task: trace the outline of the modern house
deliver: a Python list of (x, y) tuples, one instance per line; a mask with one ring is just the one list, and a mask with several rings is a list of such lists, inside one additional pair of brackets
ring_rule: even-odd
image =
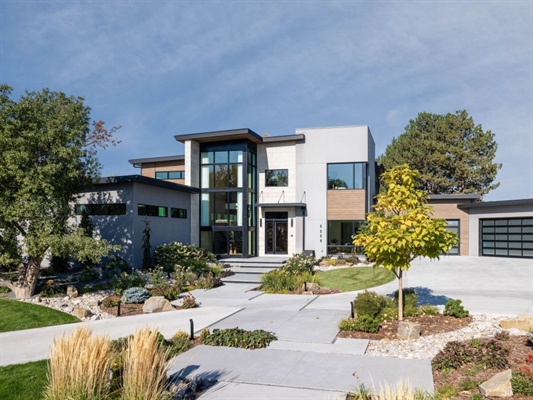
[(184, 144), (185, 152), (183, 156), (148, 158), (129, 160), (133, 165), (141, 168), (141, 175), (181, 183), (200, 190), (200, 194), (191, 196), (191, 233), (190, 242), (222, 256), (226, 255), (247, 257), (269, 255), (289, 255), (312, 249), (318, 257), (328, 255), (328, 244), (335, 241), (349, 245), (353, 234), (371, 209), (376, 190), (374, 142), (368, 126), (350, 126), (346, 127), (298, 129), (294, 135), (263, 137), (248, 128), (174, 136), (176, 140)]
[[(313, 251), (317, 257), (338, 253), (350, 253), (353, 249), (351, 238), (372, 208), (377, 189), (377, 177), (375, 163), (375, 144), (368, 126), (338, 127), (297, 129), (294, 134), (279, 136), (259, 135), (249, 128), (178, 135), (174, 138), (185, 146), (183, 155), (134, 159), (128, 161), (135, 167), (140, 168), (140, 175), (102, 179), (90, 192), (85, 193), (78, 210), (82, 212), (84, 205), (91, 205), (88, 209), (102, 237), (124, 246), (128, 260), (134, 265), (140, 265), (142, 258), (142, 231), (148, 221), (152, 231), (152, 246), (175, 241), (195, 244), (222, 257), (288, 256), (305, 251)], [(434, 209), (434, 217), (447, 219), (449, 229), (457, 232), (460, 242), (448, 253), (455, 255), (533, 257), (533, 199), (482, 203), (478, 194), (462, 195), (431, 195), (429, 203)], [(104, 216), (105, 205), (114, 204)]]

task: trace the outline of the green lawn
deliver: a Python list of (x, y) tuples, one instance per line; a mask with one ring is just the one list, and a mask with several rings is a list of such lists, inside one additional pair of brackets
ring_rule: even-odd
[(43, 327), (48, 326), (79, 322), (79, 319), (71, 315), (46, 307), (18, 301), (10, 300), (0, 299), (0, 314), (3, 318), (0, 318), (0, 332), (4, 332)]
[(0, 367), (0, 399), (7, 400), (17, 400), (42, 399), (44, 390), (47, 383), (47, 359), (42, 361), (32, 362), (22, 364)]
[(319, 273), (320, 285), (327, 288), (338, 289), (344, 292), (366, 289), (384, 284), (394, 280), (395, 276), (392, 272), (380, 267), (375, 268), (371, 267), (357, 267), (353, 268), (348, 268), (336, 269)]

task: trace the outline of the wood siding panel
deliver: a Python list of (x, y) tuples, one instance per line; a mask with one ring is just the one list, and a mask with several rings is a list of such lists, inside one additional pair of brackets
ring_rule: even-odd
[[(180, 160), (176, 161), (154, 162), (149, 163), (145, 163), (141, 165), (141, 175), (152, 178), (156, 178), (155, 177), (156, 172), (175, 171), (185, 171), (184, 160)], [(166, 180), (174, 183), (185, 184), (185, 179), (170, 179)]]
[(364, 220), (366, 215), (366, 190), (328, 190), (327, 195), (327, 220)]
[(433, 217), (445, 219), (458, 219), (460, 222), (459, 232), (460, 236), (460, 255), (465, 256), (469, 255), (469, 219), (467, 213), (457, 207), (458, 203), (456, 202), (448, 202), (430, 201), (429, 205), (433, 207)]

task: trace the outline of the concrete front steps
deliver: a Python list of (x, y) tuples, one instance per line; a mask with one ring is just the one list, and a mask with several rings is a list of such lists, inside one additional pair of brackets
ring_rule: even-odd
[(281, 268), (288, 258), (289, 257), (282, 257), (275, 256), (269, 257), (239, 258), (227, 258), (219, 260), (223, 264), (231, 264), (230, 270), (236, 274), (222, 279), (223, 283), (236, 283), (257, 284), (261, 284), (261, 277), (264, 273)]

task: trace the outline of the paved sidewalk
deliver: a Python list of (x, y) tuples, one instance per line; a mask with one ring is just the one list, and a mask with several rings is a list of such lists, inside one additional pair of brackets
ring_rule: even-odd
[(113, 339), (127, 336), (134, 333), (136, 329), (147, 326), (158, 330), (166, 337), (170, 337), (179, 330), (190, 332), (190, 324), (189, 319), (193, 319), (195, 332), (197, 332), (219, 320), (239, 311), (239, 307), (204, 307), (200, 308), (117, 318), (80, 323), (53, 326), (42, 328), (0, 333), (0, 366), (24, 363), (48, 358), (50, 348), (53, 342), (54, 337), (59, 337), (64, 333), (69, 334), (81, 326), (88, 326), (94, 334), (106, 335)]
[[(200, 345), (175, 358), (169, 368), (169, 375), (178, 378), (193, 378), (199, 376), (216, 379), (223, 382), (267, 385), (291, 388), (302, 388), (323, 391), (343, 392), (354, 391), (360, 382), (367, 388), (379, 391), (380, 386), (385, 382), (391, 385), (401, 380), (410, 382), (414, 387), (429, 391), (433, 391), (433, 380), (429, 360), (413, 360), (338, 354), (327, 354), (315, 352), (285, 351), (266, 349), (250, 350), (222, 347), (215, 347)], [(248, 393), (246, 397), (234, 397), (234, 399), (261, 398), (257, 393)], [(359, 381), (353, 376), (354, 372), (358, 375)]]

